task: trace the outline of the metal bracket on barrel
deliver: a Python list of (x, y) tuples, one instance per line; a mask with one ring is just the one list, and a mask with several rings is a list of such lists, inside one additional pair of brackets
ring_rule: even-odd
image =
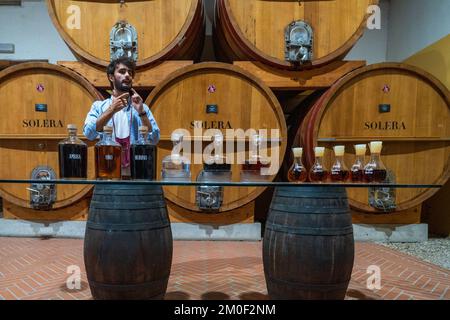
[[(387, 187), (372, 187), (368, 189), (369, 197), (369, 205), (374, 208), (381, 211), (379, 212), (390, 213), (396, 209), (396, 195), (395, 188)], [(391, 170), (387, 170), (387, 175), (385, 181), (382, 183), (395, 183), (395, 175)]]
[(111, 61), (123, 56), (128, 57), (132, 59), (136, 62), (138, 58), (138, 46), (137, 33), (135, 27), (125, 21), (118, 21), (113, 27), (110, 33), (110, 57)]
[(287, 26), (285, 30), (285, 60), (295, 64), (305, 64), (309, 62), (313, 59), (313, 32), (312, 28), (309, 24), (301, 20), (297, 20), (299, 21), (294, 21)]
[[(38, 210), (47, 210), (51, 209), (53, 205), (56, 201), (56, 185), (48, 183), (32, 183), (30, 187), (26, 189), (30, 191), (30, 205), (33, 209)], [(32, 180), (43, 180), (43, 182), (46, 180), (56, 180), (56, 173), (51, 167), (47, 166), (40, 166), (35, 168), (32, 172), (31, 177)]]

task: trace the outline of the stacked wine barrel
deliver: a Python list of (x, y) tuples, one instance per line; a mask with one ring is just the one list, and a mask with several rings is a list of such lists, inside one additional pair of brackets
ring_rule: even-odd
[[(37, 62), (19, 64), (0, 71), (0, 96), (9, 103), (2, 105), (2, 120), (0, 124), (0, 138), (1, 170), (0, 175), (2, 179), (31, 179), (33, 170), (41, 168), (46, 172), (53, 172), (57, 178), (59, 174), (58, 161), (58, 142), (64, 139), (67, 135), (67, 124), (72, 123), (76, 124), (80, 132), (83, 126), (84, 119), (93, 101), (101, 98), (96, 89), (85, 79), (71, 70), (55, 65)], [(5, 218), (12, 218), (51, 220), (67, 220), (80, 218), (80, 215), (86, 214), (89, 203), (84, 200), (90, 193), (92, 186), (80, 185), (56, 185), (56, 199), (50, 210), (32, 210), (30, 203), (32, 191), (29, 185), (23, 184), (1, 184), (0, 193), (4, 201), (3, 208)], [(94, 167), (90, 166), (88, 174), (89, 178), (94, 178)], [(93, 164), (93, 150), (89, 150), (89, 162)], [(93, 143), (88, 145), (92, 149)]]
[[(213, 62), (198, 64), (184, 68), (171, 75), (153, 91), (146, 101), (156, 119), (160, 123), (161, 135), (161, 140), (158, 146), (157, 172), (161, 171), (162, 159), (171, 153), (173, 146), (170, 140), (171, 133), (176, 129), (183, 128), (189, 132), (192, 153), (192, 157), (202, 157), (203, 147), (211, 143), (196, 135), (196, 128), (206, 135), (206, 129), (217, 129), (227, 138), (226, 129), (241, 129), (244, 133), (249, 129), (259, 130), (264, 128), (269, 135), (272, 129), (278, 130), (281, 137), (286, 136), (287, 132), (282, 109), (277, 99), (270, 89), (256, 77), (234, 66), (227, 64)], [(172, 215), (179, 220), (195, 216), (202, 212), (197, 206), (195, 199), (195, 187), (172, 187), (165, 187), (165, 196), (172, 204)], [(245, 221), (246, 213), (238, 212), (240, 208), (250, 203), (262, 193), (265, 188), (257, 187), (234, 187), (225, 189), (222, 206), (216, 214), (233, 211)], [(286, 140), (268, 144), (268, 156), (279, 150), (278, 160), (281, 164), (286, 148)], [(233, 156), (234, 162), (232, 166), (232, 181), (240, 181), (241, 164), (237, 163), (237, 155), (238, 149), (235, 144)], [(194, 162), (191, 166), (192, 179), (195, 180), (203, 166)], [(204, 146), (199, 150), (195, 150), (194, 144), (198, 140)], [(214, 112), (207, 112), (207, 106), (215, 106)], [(275, 178), (275, 174), (266, 178), (270, 181)], [(246, 136), (247, 146), (250, 137)], [(236, 219), (229, 218), (228, 223)]]
[[(128, 23), (135, 28), (137, 35), (137, 68), (149, 67), (166, 60), (198, 60), (203, 49), (205, 22), (203, 0), (165, 0), (141, 1), (91, 1), (47, 0), (48, 10), (53, 23), (58, 32), (77, 57), (92, 65), (105, 68), (110, 63), (110, 35), (112, 27), (121, 20)], [(72, 19), (79, 19), (76, 24)]]
[[(354, 160), (354, 144), (366, 143), (376, 140), (384, 141), (381, 159), (388, 169), (394, 174), (392, 182), (403, 184), (445, 184), (449, 177), (450, 143), (450, 95), (448, 89), (429, 73), (414, 67), (396, 63), (381, 63), (361, 68), (345, 76), (320, 97), (310, 109), (297, 132), (295, 144), (305, 147), (306, 165), (311, 166), (314, 160), (313, 147), (318, 146), (326, 146), (325, 164), (329, 169), (334, 158), (331, 146), (339, 144), (346, 146), (345, 162), (350, 166)], [(396, 211), (402, 211), (414, 208), (433, 195), (438, 189), (423, 189), (407, 188), (396, 190)], [(350, 206), (360, 211), (371, 213), (382, 213), (383, 211), (369, 206), (367, 189), (350, 190), (349, 195)]]
[[(217, 57), (224, 61), (246, 60), (259, 62), (279, 69), (290, 70), (319, 67), (338, 59), (343, 59), (363, 34), (366, 27), (367, 9), (370, 5), (378, 4), (378, 0), (348, 0), (326, 1), (300, 1), (294, 0), (288, 1), (230, 0), (217, 0), (214, 28), (214, 37)], [(297, 65), (285, 60), (285, 31), (287, 26), (293, 22), (300, 20), (305, 21), (311, 26), (313, 33), (313, 48), (312, 59), (307, 65)]]
[[(92, 102), (105, 99), (83, 76), (65, 67), (44, 63), (26, 63), (5, 68), (0, 74), (0, 94), (11, 103), (4, 105), (3, 117), (0, 126), (0, 146), (2, 157), (2, 178), (13, 179), (30, 179), (34, 168), (50, 168), (55, 174), (55, 178), (59, 176), (57, 144), (67, 136), (66, 125), (72, 122), (78, 126), (78, 134), (87, 142), (82, 133), (83, 124)], [(203, 48), (205, 21), (203, 0), (113, 1), (86, 1), (46, 0), (50, 18), (60, 35), (82, 64), (87, 64), (102, 72), (106, 79), (106, 67), (110, 61), (110, 37), (112, 26), (121, 21), (131, 24), (137, 31), (137, 63), (138, 70), (148, 69), (166, 60), (198, 60)], [(71, 185), (54, 185), (56, 198), (51, 206), (37, 210), (31, 204), (31, 192), (32, 186), (24, 184), (3, 184), (0, 189), (0, 195), (3, 199), (3, 210), (5, 218), (18, 218), (30, 220), (57, 220), (86, 219), (93, 186)], [(93, 142), (89, 142), (88, 178), (94, 178)]]
[[(296, 1), (216, 0), (213, 39), (217, 62), (195, 65), (178, 70), (157, 86), (146, 100), (160, 126), (162, 139), (158, 147), (158, 172), (162, 159), (171, 149), (170, 134), (174, 128), (184, 128), (192, 133), (192, 121), (199, 121), (208, 125), (230, 124), (231, 128), (279, 129), (283, 136), (278, 146), (282, 152), (281, 158), (290, 155), (292, 145), (304, 145), (306, 158), (312, 162), (312, 146), (323, 145), (330, 151), (333, 144), (347, 144), (347, 164), (352, 164), (352, 145), (377, 139), (385, 141), (382, 158), (396, 174), (397, 182), (416, 182), (441, 183), (447, 179), (447, 121), (448, 91), (431, 76), (419, 70), (400, 65), (369, 66), (346, 76), (318, 99), (311, 98), (298, 107), (303, 111), (296, 114), (301, 127), (291, 127), (290, 135), (296, 139), (288, 139), (284, 107), (261, 79), (225, 62), (240, 60), (257, 61), (258, 65), (267, 66), (276, 72), (303, 72), (306, 68), (327, 71), (323, 66), (342, 59), (364, 33), (368, 16), (368, 6), (378, 4), (377, 0)], [(119, 20), (134, 25), (137, 33), (137, 72), (148, 70), (168, 60), (199, 60), (205, 37), (205, 12), (203, 0), (105, 1), (46, 0), (48, 11), (55, 28), (79, 60), (103, 72), (110, 61), (110, 30)], [(85, 117), (93, 101), (104, 98), (83, 77), (67, 69), (48, 64), (23, 64), (5, 69), (0, 74), (0, 92), (20, 106), (11, 113), (6, 113), (8, 121), (2, 121), (3, 177), (27, 178), (37, 166), (50, 166), (57, 172), (56, 143), (66, 135), (65, 125), (76, 122), (80, 134)], [(57, 199), (51, 210), (30, 210), (30, 191), (24, 186), (2, 186), (1, 193), (12, 216), (33, 219), (66, 220), (86, 209), (91, 186), (57, 186)], [(263, 188), (226, 188), (222, 207), (218, 213), (222, 215), (221, 224), (253, 220), (254, 201), (260, 198)], [(205, 214), (195, 205), (195, 188), (177, 187), (164, 187), (173, 221), (210, 222), (218, 215)], [(313, 31), (312, 60), (304, 64), (285, 61), (285, 32), (289, 23), (300, 20), (307, 22)], [(428, 189), (397, 189), (397, 210), (403, 210), (421, 203), (434, 192)], [(350, 206), (365, 212), (377, 212), (367, 204), (367, 189), (349, 191)], [(417, 173), (412, 180), (406, 178), (404, 162), (412, 163)], [(433, 174), (425, 174), (428, 161), (437, 162)], [(379, 104), (391, 104), (391, 112), (379, 113)], [(192, 165), (192, 180), (196, 179), (202, 165)], [(219, 112), (212, 114), (206, 112), (206, 105), (217, 105)], [(232, 165), (233, 179), (239, 180), (239, 165)], [(36, 106), (47, 104), (48, 112), (39, 111)], [(89, 168), (93, 170), (94, 162), (90, 157)], [(285, 175), (280, 173), (278, 179), (285, 179)]]

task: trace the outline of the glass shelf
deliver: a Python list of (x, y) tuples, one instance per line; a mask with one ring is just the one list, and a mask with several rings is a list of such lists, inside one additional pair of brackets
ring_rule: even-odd
[(406, 184), (362, 183), (296, 183), (271, 181), (263, 182), (259, 181), (245, 182), (198, 182), (194, 181), (190, 182), (180, 181), (141, 180), (100, 180), (78, 179), (61, 179), (51, 180), (29, 179), (0, 179), (0, 184), (50, 184), (73, 185), (105, 185), (109, 184), (122, 185), (149, 185), (172, 186), (213, 186), (236, 187), (274, 187), (278, 186), (289, 187), (335, 187), (358, 188), (421, 188), (442, 188), (442, 184)]

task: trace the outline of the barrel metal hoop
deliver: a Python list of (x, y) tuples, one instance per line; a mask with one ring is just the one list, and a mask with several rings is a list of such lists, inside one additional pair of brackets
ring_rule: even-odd
[(131, 204), (126, 202), (104, 202), (93, 200), (92, 199), (90, 209), (106, 209), (110, 211), (121, 210), (138, 210), (157, 209), (159, 208), (163, 209), (167, 207), (164, 201), (152, 202), (135, 202)]
[[(309, 214), (340, 214), (338, 215), (350, 214), (350, 210), (338, 211), (334, 211), (332, 212), (326, 210), (331, 210), (337, 208), (335, 207), (331, 207), (329, 208), (325, 207), (317, 208), (319, 207), (310, 208), (306, 207), (302, 207), (296, 212), (292, 212), (294, 211), (284, 208), (282, 209), (275, 205), (273, 205), (269, 208), (272, 210), (269, 214), (271, 214), (271, 215), (275, 212), (277, 212), (290, 213), (294, 215)], [(306, 209), (311, 209), (309, 210)]]
[(105, 195), (123, 195), (121, 196), (130, 195), (159, 195), (163, 195), (162, 191), (158, 189), (153, 190), (149, 189), (150, 190), (134, 189), (116, 189), (100, 188), (99, 189), (97, 185), (95, 191), (94, 189), (94, 194)]
[(324, 193), (313, 194), (309, 193), (295, 193), (295, 192), (288, 194), (285, 193), (281, 194), (277, 192), (275, 195), (276, 198), (297, 199), (295, 198), (306, 199), (316, 200), (320, 199), (337, 200), (343, 201), (348, 199), (348, 198), (347, 194), (343, 194), (339, 195), (335, 193), (326, 194)]
[(322, 283), (314, 284), (298, 283), (291, 280), (276, 279), (272, 277), (268, 276), (266, 277), (272, 282), (281, 284), (295, 287), (301, 289), (312, 289), (315, 291), (319, 291), (323, 292), (340, 290), (345, 289), (348, 287), (350, 280), (343, 282), (339, 283), (335, 283), (325, 284)]
[(86, 227), (86, 228), (106, 231), (104, 230), (119, 231), (141, 231), (159, 229), (169, 228), (170, 226), (169, 221), (157, 222), (150, 223), (118, 224), (105, 223), (105, 224), (88, 221)]
[(298, 227), (294, 227), (286, 226), (272, 223), (266, 225), (266, 229), (278, 232), (301, 235), (320, 235), (327, 236), (344, 235), (348, 235), (353, 234), (353, 226), (350, 226), (338, 228), (318, 228)]

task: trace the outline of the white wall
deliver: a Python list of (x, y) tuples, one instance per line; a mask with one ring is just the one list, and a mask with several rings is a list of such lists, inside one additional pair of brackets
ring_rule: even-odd
[[(401, 61), (423, 48), (448, 34), (450, 30), (450, 0), (380, 0), (382, 24), (380, 30), (366, 30), (363, 36), (347, 56), (346, 60), (367, 60), (368, 64), (386, 61)], [(77, 60), (57, 32), (48, 15), (45, 0), (24, 0), (22, 7), (12, 6), (0, 6), (0, 43), (15, 43), (15, 54), (0, 54), (0, 59), (47, 59), (52, 63), (61, 60)], [(214, 0), (205, 0), (207, 15), (207, 40), (203, 60), (213, 60), (211, 38), (211, 20), (213, 16), (213, 7)]]
[(48, 59), (51, 63), (55, 63), (60, 60), (75, 60), (75, 57), (59, 35), (49, 17), (46, 5), (44, 0), (37, 0), (31, 1), (27, 0), (22, 2), (22, 7), (18, 6), (0, 6), (0, 43), (13, 43), (15, 46), (15, 54), (0, 54), (0, 59), (22, 60), (23, 59)]
[(372, 64), (386, 61), (387, 45), (388, 35), (390, 28), (389, 20), (390, 2), (389, 0), (380, 0), (379, 4), (381, 11), (381, 29), (374, 29), (372, 30), (366, 29), (363, 35), (345, 58), (347, 60), (366, 60), (368, 64)]
[(437, 41), (450, 33), (450, 0), (390, 0), (390, 15), (389, 19), (390, 23), (389, 33), (388, 37), (387, 60), (392, 61), (402, 61), (426, 47)]

